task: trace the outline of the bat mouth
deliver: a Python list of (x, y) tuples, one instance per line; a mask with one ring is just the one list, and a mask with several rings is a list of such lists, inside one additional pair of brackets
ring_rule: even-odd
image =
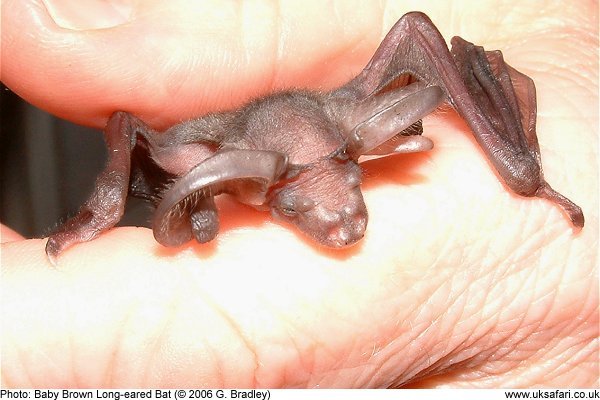
[(340, 249), (352, 246), (359, 242), (364, 236), (364, 231), (361, 235), (351, 236), (345, 233), (339, 234), (333, 234), (329, 236), (324, 240), (324, 244), (328, 247), (338, 249)]
[(366, 215), (354, 214), (349, 214), (342, 212), (333, 214), (328, 223), (323, 220), (316, 220), (316, 222), (297, 224), (302, 231), (315, 239), (323, 245), (327, 247), (340, 249), (354, 245), (364, 237), (367, 225), (367, 219)]

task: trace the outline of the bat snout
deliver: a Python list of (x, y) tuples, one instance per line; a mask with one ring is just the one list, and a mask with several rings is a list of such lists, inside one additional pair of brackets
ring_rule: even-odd
[(330, 228), (324, 243), (330, 247), (340, 248), (355, 244), (357, 242), (362, 239), (365, 233), (367, 224), (367, 216), (360, 213), (348, 213), (344, 211), (338, 213), (339, 218), (336, 224)]
[(339, 248), (349, 246), (354, 244), (364, 237), (365, 229), (365, 225), (361, 226), (359, 225), (357, 226), (343, 226), (332, 230), (327, 238), (327, 246), (332, 247)]

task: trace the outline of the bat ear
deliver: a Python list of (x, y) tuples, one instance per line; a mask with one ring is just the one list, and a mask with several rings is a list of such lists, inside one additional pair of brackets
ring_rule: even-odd
[(393, 137), (382, 144), (362, 154), (362, 155), (377, 156), (383, 156), (402, 153), (413, 153), (431, 150), (434, 146), (433, 142), (428, 138), (423, 136), (407, 136), (400, 134)]
[[(218, 153), (197, 165), (175, 183), (164, 195), (156, 210), (153, 222), (153, 230), (156, 241), (168, 245), (179, 244), (185, 241), (177, 238), (191, 237), (191, 232), (187, 232), (189, 224), (183, 219), (188, 219), (192, 213), (196, 212), (197, 205), (202, 204), (206, 198), (210, 198), (221, 193), (228, 193), (237, 197), (244, 203), (254, 205), (262, 205), (266, 200), (266, 195), (269, 187), (276, 183), (285, 173), (288, 165), (287, 156), (281, 153), (273, 151), (245, 150), (226, 150)], [(183, 228), (186, 232), (180, 232)]]
[[(428, 150), (433, 146), (429, 139), (419, 136), (411, 136), (421, 132), (414, 132), (413, 125), (437, 108), (445, 99), (445, 95), (442, 89), (436, 86), (427, 86), (419, 81), (404, 87), (378, 95), (368, 97), (355, 108), (347, 125), (348, 137), (348, 154), (354, 159), (367, 154), (384, 154), (421, 151)], [(406, 135), (398, 135), (405, 130)]]

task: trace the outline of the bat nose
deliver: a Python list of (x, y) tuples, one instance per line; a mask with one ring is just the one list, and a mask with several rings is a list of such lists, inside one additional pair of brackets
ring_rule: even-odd
[(339, 213), (341, 222), (330, 230), (328, 237), (328, 241), (335, 247), (343, 247), (351, 245), (357, 242), (363, 237), (366, 229), (367, 221), (366, 216), (357, 214), (350, 214), (343, 212)]

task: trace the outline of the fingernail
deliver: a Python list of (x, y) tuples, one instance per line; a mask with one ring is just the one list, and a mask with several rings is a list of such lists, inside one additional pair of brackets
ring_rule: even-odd
[(57, 25), (63, 28), (75, 30), (84, 30), (108, 28), (124, 24), (130, 20), (134, 7), (134, 0), (88, 0), (84, 1), (78, 0), (42, 0), (49, 13)]

